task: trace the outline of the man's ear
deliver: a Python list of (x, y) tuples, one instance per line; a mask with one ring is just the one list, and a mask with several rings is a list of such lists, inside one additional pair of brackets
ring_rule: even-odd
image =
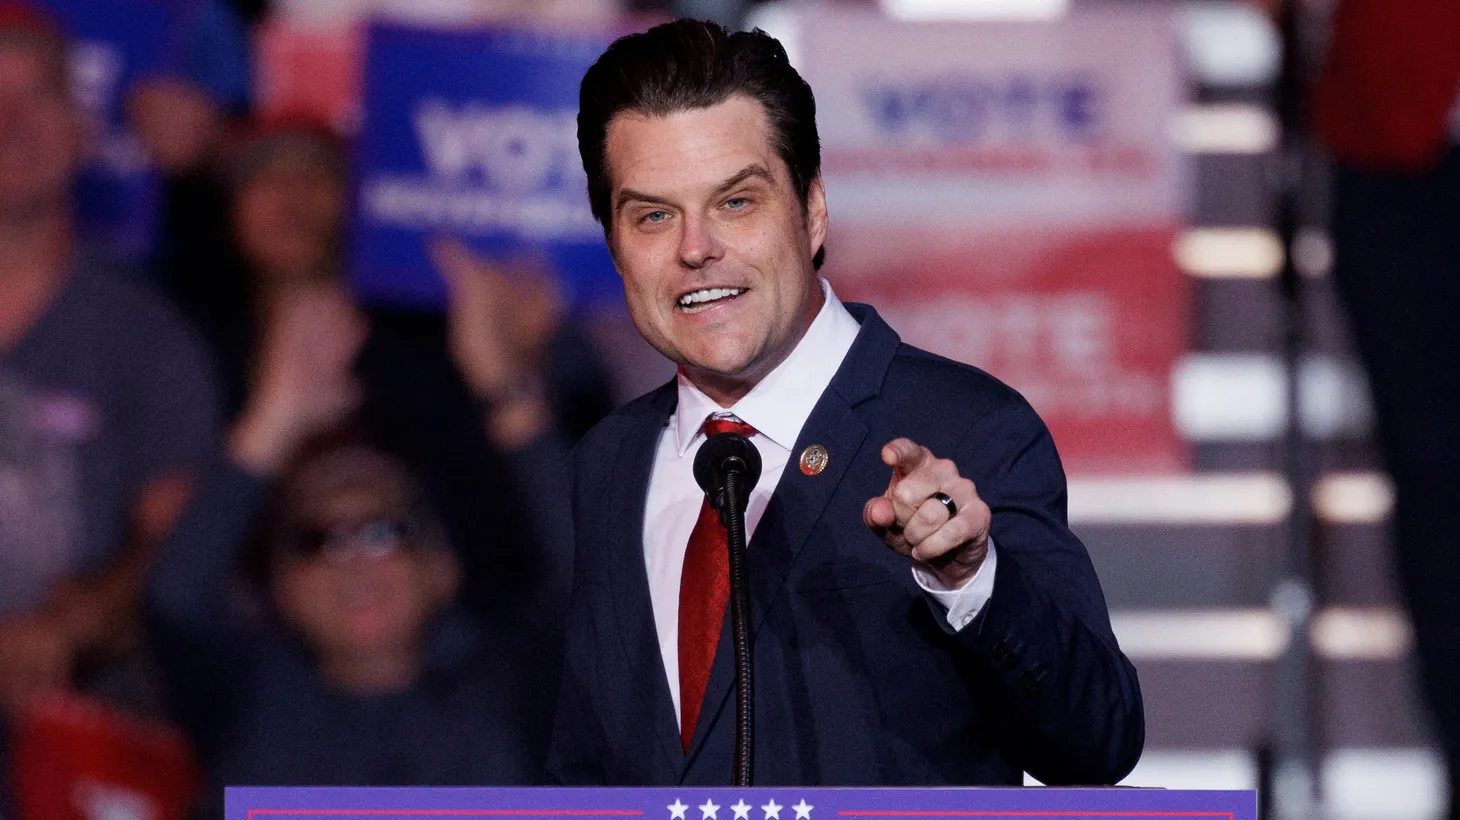
[(824, 245), (826, 237), (828, 217), (824, 188), (822, 180), (819, 175), (810, 184), (807, 197), (807, 224), (811, 253), (813, 257)]

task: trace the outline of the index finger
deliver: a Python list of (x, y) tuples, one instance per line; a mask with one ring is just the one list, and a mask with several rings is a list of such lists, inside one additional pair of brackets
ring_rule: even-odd
[(905, 437), (901, 437), (888, 442), (882, 449), (882, 458), (885, 464), (893, 468), (902, 476), (915, 470), (931, 457), (931, 453), (928, 449)]

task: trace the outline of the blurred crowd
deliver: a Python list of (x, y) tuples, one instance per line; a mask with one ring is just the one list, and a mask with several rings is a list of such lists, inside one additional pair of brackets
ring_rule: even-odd
[[(162, 181), (155, 237), (141, 259), (119, 260), (76, 226), (72, 190), (88, 149), (68, 70), (68, 35), (45, 10), (22, 3), (0, 3), (0, 656), (0, 758), (21, 752), (12, 741), (43, 704), (70, 697), (182, 729), (203, 774), (202, 811), (217, 816), (223, 784), (532, 784), (539, 778), (557, 685), (561, 623), (567, 611), (571, 572), (567, 453), (573, 442), (613, 407), (609, 381), (585, 335), (570, 321), (552, 272), (524, 262), (504, 268), (445, 238), (431, 254), (451, 293), (445, 315), (355, 305), (344, 282), (341, 248), (347, 209), (346, 143), (327, 128), (306, 120), (261, 122), (249, 119), (248, 20), (263, 13), (258, 4), (198, 0), (197, 58), (176, 74), (148, 77), (127, 92), (127, 119)], [(0, 818), (20, 785), (7, 776), (0, 788)]]

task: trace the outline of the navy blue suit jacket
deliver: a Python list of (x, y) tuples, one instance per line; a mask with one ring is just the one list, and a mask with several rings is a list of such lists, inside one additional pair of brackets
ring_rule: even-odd
[[(945, 785), (1020, 784), (1024, 770), (1047, 784), (1112, 784), (1132, 770), (1144, 739), (1143, 709), (1135, 670), (1117, 647), (1097, 578), (1084, 548), (1067, 527), (1065, 479), (1050, 434), (1021, 396), (985, 373), (905, 345), (871, 308), (847, 305), (862, 326), (854, 345), (811, 415), (748, 549), (755, 665), (755, 785)], [(547, 773), (553, 783), (618, 785), (727, 785), (730, 777), (735, 715), (731, 642), (727, 618), (691, 749), (683, 752), (651, 609), (642, 538), (646, 494), (657, 442), (677, 403), (673, 382), (623, 407), (595, 428), (575, 452), (574, 519), (578, 542), (564, 681)], [(913, 578), (907, 559), (893, 552), (863, 525), (863, 504), (886, 490), (891, 471), (879, 460), (882, 445), (903, 435), (956, 462), (991, 509), (998, 562), (992, 597), (977, 620), (955, 634)], [(820, 475), (804, 475), (796, 466), (797, 454), (815, 442), (829, 450), (829, 465)]]

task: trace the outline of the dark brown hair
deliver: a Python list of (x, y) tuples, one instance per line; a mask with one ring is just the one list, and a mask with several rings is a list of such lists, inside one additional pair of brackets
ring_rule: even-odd
[[(820, 146), (815, 120), (815, 101), (810, 87), (791, 65), (781, 43), (760, 30), (732, 33), (720, 25), (706, 21), (680, 20), (617, 39), (585, 74), (579, 91), (578, 138), (592, 212), (608, 234), (612, 228), (611, 189), (606, 154), (606, 133), (613, 118), (623, 112), (662, 117), (679, 111), (708, 108), (738, 94), (753, 98), (765, 108), (773, 148), (785, 164), (804, 211), (812, 183), (820, 174)], [(817, 250), (812, 264), (819, 270), (825, 255), (824, 247)]]

